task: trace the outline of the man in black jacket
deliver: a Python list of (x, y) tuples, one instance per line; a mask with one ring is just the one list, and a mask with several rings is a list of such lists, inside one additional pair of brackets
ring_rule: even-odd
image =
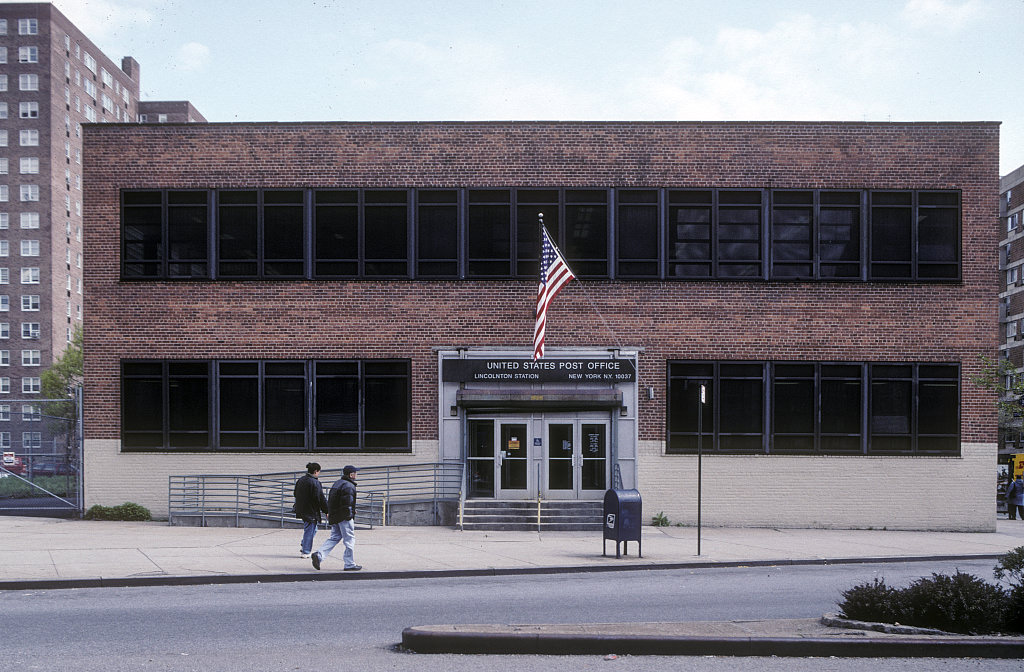
[(313, 567), (319, 571), (323, 560), (335, 547), (340, 542), (344, 542), (345, 549), (343, 555), (344, 571), (358, 571), (363, 568), (354, 562), (354, 519), (355, 515), (357, 468), (351, 465), (343, 467), (343, 477), (332, 485), (328, 501), (328, 521), (331, 526), (331, 535), (312, 556)]
[(300, 557), (309, 558), (312, 548), (313, 539), (318, 526), (322, 519), (321, 513), (328, 513), (328, 504), (318, 477), (321, 470), (321, 465), (315, 462), (306, 464), (307, 472), (296, 481), (294, 488), (295, 503), (294, 508), (295, 516), (303, 521), (304, 529), (300, 547)]

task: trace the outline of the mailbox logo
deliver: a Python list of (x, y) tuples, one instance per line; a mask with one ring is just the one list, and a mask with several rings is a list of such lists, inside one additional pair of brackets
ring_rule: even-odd
[(606, 515), (606, 526), (610, 529), (615, 529), (616, 515), (613, 513), (611, 513)]

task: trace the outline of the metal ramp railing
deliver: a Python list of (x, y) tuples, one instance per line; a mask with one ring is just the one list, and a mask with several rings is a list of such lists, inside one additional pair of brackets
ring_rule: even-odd
[[(245, 475), (202, 474), (170, 476), (168, 494), (169, 520), (187, 517), (198, 518), (202, 526), (206, 526), (209, 519), (232, 520), (237, 527), (245, 519), (276, 521), (283, 527), (286, 521), (295, 521), (292, 511), (294, 483), (303, 471)], [(458, 502), (461, 496), (462, 464), (423, 463), (419, 464), (360, 467), (359, 476), (356, 525), (366, 528), (390, 523), (390, 506), (406, 503), (428, 503), (432, 505), (435, 525), (438, 519), (440, 501)], [(322, 470), (320, 477), (326, 489), (341, 476), (341, 469)]]

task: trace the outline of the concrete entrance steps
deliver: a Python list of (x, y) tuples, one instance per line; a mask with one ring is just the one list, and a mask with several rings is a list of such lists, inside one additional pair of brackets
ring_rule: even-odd
[[(483, 500), (466, 500), (463, 518), (463, 529), (491, 531), (538, 531), (538, 504), (536, 500)], [(601, 531), (603, 527), (603, 501), (542, 500), (540, 504), (539, 521), (539, 531)]]

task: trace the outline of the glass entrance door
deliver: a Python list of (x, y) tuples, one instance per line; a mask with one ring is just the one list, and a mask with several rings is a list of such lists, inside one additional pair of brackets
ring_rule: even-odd
[(467, 450), (468, 498), (480, 498), (518, 499), (529, 497), (529, 450), (528, 423), (522, 420), (469, 419), (467, 423), (468, 441)]
[(499, 486), (495, 495), (500, 499), (512, 499), (528, 497), (529, 452), (527, 431), (528, 425), (524, 422), (503, 422), (498, 422), (500, 438), (497, 456), (499, 472)]
[(549, 420), (546, 424), (545, 456), (546, 460), (544, 495), (549, 498), (576, 499), (600, 498), (602, 492), (608, 488), (608, 422), (576, 419), (568, 420)]

